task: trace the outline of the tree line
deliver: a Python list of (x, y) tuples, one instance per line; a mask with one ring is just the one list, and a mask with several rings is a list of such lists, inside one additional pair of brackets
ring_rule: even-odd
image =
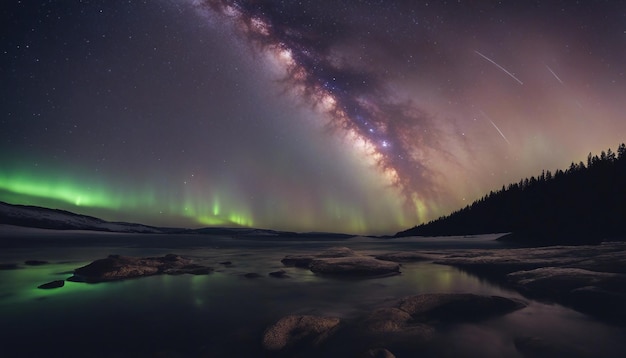
[(497, 191), (492, 191), (480, 199), (465, 207), (448, 215), (396, 234), (397, 237), (408, 236), (427, 236), (468, 235), (504, 232), (511, 232), (510, 239), (538, 243), (596, 243), (605, 240), (626, 238), (626, 145), (622, 142), (614, 153), (610, 148), (599, 155), (589, 154), (586, 162), (572, 163), (567, 170), (544, 171), (537, 177), (533, 176), (505, 186)]

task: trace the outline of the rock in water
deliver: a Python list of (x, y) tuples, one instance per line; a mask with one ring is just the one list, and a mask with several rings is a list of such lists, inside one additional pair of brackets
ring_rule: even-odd
[(388, 253), (375, 256), (376, 259), (397, 262), (412, 262), (434, 260), (439, 256), (431, 254), (419, 252), (395, 252), (393, 253)]
[(315, 273), (328, 274), (339, 274), (359, 276), (373, 276), (393, 274), (399, 273), (400, 264), (393, 262), (381, 260), (368, 256), (361, 255), (346, 247), (333, 247), (313, 255), (288, 255), (280, 261), (285, 265), (308, 268)]
[(153, 257), (141, 258), (115, 255), (111, 255), (104, 259), (97, 260), (88, 265), (79, 268), (74, 271), (74, 276), (70, 279), (73, 281), (88, 282), (92, 283), (99, 282), (119, 280), (161, 274), (207, 274), (213, 271), (212, 268), (195, 264), (190, 260), (174, 254), (169, 254), (162, 257)]
[(332, 334), (334, 328), (338, 326), (340, 322), (340, 318), (330, 317), (324, 317), (308, 315), (289, 315), (281, 319), (266, 330), (263, 339), (263, 346), (266, 350), (273, 351), (282, 351), (297, 345), (310, 345), (313, 347), (317, 347)]
[(440, 321), (457, 322), (476, 321), (485, 319), (494, 316), (506, 314), (525, 307), (526, 305), (519, 301), (498, 296), (484, 296), (472, 294), (423, 294), (405, 298), (400, 301), (397, 307), (401, 310), (410, 314), (413, 319), (421, 321)]
[(42, 289), (50, 289), (59, 288), (64, 286), (64, 280), (56, 280), (38, 286), (37, 288)]
[(354, 354), (359, 357), (395, 357), (391, 352), (411, 352), (409, 356), (413, 356), (436, 338), (437, 331), (441, 324), (483, 320), (498, 315), (503, 315), (524, 307), (524, 304), (517, 300), (496, 296), (483, 296), (471, 294), (423, 294), (404, 298), (397, 301), (393, 306), (380, 308), (366, 315), (340, 325), (340, 318), (305, 315), (291, 315), (284, 317), (266, 330), (263, 339), (263, 347), (273, 354), (283, 357), (300, 356), (305, 357), (330, 356), (346, 356), (334, 354), (340, 352)]
[(328, 258), (319, 258), (312, 261), (309, 266), (310, 270), (316, 273), (329, 274), (344, 274), (362, 276), (374, 276), (390, 274), (396, 274), (400, 272), (400, 264), (393, 262), (380, 260), (367, 256), (348, 256), (350, 257)]
[(316, 255), (316, 257), (321, 258), (332, 258), (345, 257), (354, 256), (358, 255), (351, 249), (346, 247), (331, 247)]
[[(375, 342), (377, 346), (384, 347), (392, 352), (405, 351), (410, 351), (412, 356), (436, 338), (438, 329), (442, 323), (452, 323), (474, 321), (485, 319), (498, 315), (502, 315), (524, 307), (522, 303), (508, 298), (493, 296), (482, 296), (470, 294), (422, 294), (401, 299), (391, 307), (380, 308), (361, 318), (353, 326), (345, 325), (349, 327), (354, 327), (355, 342), (360, 342), (361, 346), (371, 344)], [(366, 346), (362, 348), (370, 348)]]
[(556, 267), (545, 267), (537, 269), (515, 272), (507, 275), (508, 280), (523, 294), (531, 297), (554, 300), (581, 312), (604, 318), (611, 321), (626, 322), (626, 274), (620, 273), (599, 272), (576, 268)]
[(321, 258), (334, 258), (343, 257), (356, 256), (356, 253), (352, 250), (346, 247), (332, 247), (325, 250), (318, 254), (308, 255), (288, 255), (284, 257), (281, 261), (284, 265), (289, 266), (308, 268), (311, 263), (314, 259)]
[(314, 260), (315, 256), (313, 255), (288, 255), (282, 259), (281, 262), (286, 266), (293, 266), (297, 267), (308, 268), (311, 262)]
[(626, 286), (626, 275), (606, 272), (599, 272), (576, 268), (548, 267), (543, 267), (538, 269), (515, 272), (508, 275), (509, 282), (524, 292), (534, 293), (535, 291), (538, 296), (542, 295), (549, 296), (565, 295), (572, 290), (587, 286), (597, 286), (609, 288), (617, 288)]
[(270, 271), (269, 276), (277, 278), (288, 278), (287, 272), (284, 270), (281, 270), (277, 271), (271, 272)]
[(624, 325), (626, 321), (626, 242), (605, 242), (600, 245), (586, 246), (559, 246), (501, 249), (472, 249), (445, 255), (437, 259), (435, 263), (451, 265), (484, 277), (496, 280), (514, 288), (527, 297), (553, 301), (587, 314)]

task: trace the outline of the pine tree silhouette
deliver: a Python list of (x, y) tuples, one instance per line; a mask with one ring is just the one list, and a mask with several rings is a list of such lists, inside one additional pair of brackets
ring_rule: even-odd
[(588, 154), (586, 166), (583, 162), (572, 163), (568, 170), (556, 170), (554, 174), (549, 171), (544, 171), (537, 177), (526, 178), (517, 183), (512, 183), (496, 192), (492, 192), (462, 209), (428, 223), (397, 233), (395, 237), (412, 236), (469, 235), (504, 232), (510, 232), (509, 239), (535, 244), (577, 244), (598, 243), (605, 240), (626, 239), (626, 145), (622, 142), (615, 153), (610, 149), (601, 152), (600, 156)]

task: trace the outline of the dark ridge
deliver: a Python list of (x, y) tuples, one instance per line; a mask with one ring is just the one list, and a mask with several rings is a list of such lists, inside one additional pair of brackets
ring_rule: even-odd
[(121, 222), (110, 222), (94, 217), (57, 209), (53, 209), (36, 206), (11, 204), (0, 201), (0, 224), (36, 228), (62, 230), (79, 230), (130, 233), (172, 234), (185, 234), (218, 235), (244, 239), (290, 240), (296, 238), (305, 239), (326, 240), (349, 239), (356, 235), (339, 233), (309, 232), (302, 233), (243, 227), (208, 227), (196, 229), (157, 227), (137, 223)]
[(394, 237), (417, 236), (439, 236), (484, 234), (500, 232), (510, 232), (500, 240), (539, 245), (566, 244), (592, 244), (610, 240), (623, 240), (626, 236), (626, 145), (622, 143), (615, 154), (611, 149), (601, 152), (600, 156), (589, 154), (586, 163), (572, 163), (567, 170), (557, 170), (554, 174), (549, 171), (544, 171), (537, 177), (526, 178), (487, 195), (462, 209), (428, 223), (397, 233)]
[(94, 217), (75, 213), (63, 210), (35, 206), (11, 204), (0, 201), (0, 224), (12, 225), (26, 227), (61, 230), (78, 230), (101, 231), (117, 231), (135, 233), (159, 233), (164, 232), (164, 229), (135, 223), (115, 222), (110, 222)]

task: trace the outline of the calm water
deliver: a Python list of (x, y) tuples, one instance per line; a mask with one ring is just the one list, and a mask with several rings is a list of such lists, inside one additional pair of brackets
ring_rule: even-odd
[[(482, 238), (447, 240), (398, 240), (386, 241), (363, 238), (334, 241), (287, 241), (247, 240), (202, 236), (161, 236), (79, 233), (48, 233), (18, 234), (5, 232), (0, 239), (0, 263), (22, 263), (28, 259), (47, 260), (51, 264), (40, 266), (24, 266), (17, 270), (0, 270), (0, 357), (62, 356), (91, 357), (163, 357), (262, 356), (260, 341), (265, 328), (286, 314), (315, 314), (354, 318), (403, 296), (439, 292), (467, 292), (521, 298), (519, 294), (496, 286), (451, 267), (422, 262), (403, 264), (401, 275), (372, 279), (340, 279), (318, 276), (305, 269), (283, 267), (279, 260), (286, 255), (318, 251), (331, 246), (346, 246), (366, 254), (404, 250), (496, 246)], [(513, 344), (514, 337), (533, 336), (584, 355), (616, 357), (626, 350), (626, 330), (600, 322), (557, 305), (549, 305), (524, 299), (530, 304), (527, 308), (503, 317), (475, 324), (451, 325), (442, 330), (437, 340), (435, 356), (501, 357), (520, 357)], [(147, 256), (174, 253), (195, 258), (199, 262), (216, 268), (216, 272), (205, 276), (156, 276), (110, 283), (90, 284), (67, 282), (63, 288), (48, 290), (36, 289), (39, 284), (69, 277), (72, 270), (113, 253), (136, 256)], [(267, 273), (284, 268), (290, 277), (282, 279), (268, 277)], [(246, 279), (241, 276), (250, 271), (265, 276), (259, 279)], [(232, 266), (219, 265), (223, 261), (232, 261)]]

